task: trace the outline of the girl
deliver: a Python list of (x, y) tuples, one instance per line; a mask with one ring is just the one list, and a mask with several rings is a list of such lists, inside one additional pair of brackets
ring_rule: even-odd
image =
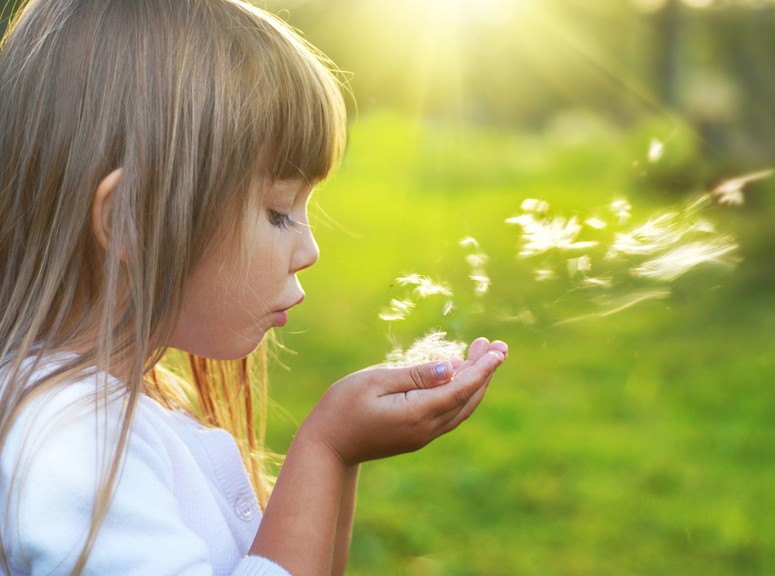
[[(195, 575), (214, 574), (342, 574), (347, 560), (358, 463), (417, 449), (460, 424), (477, 406), (494, 371), (508, 353), (504, 343), (477, 339), (465, 360), (447, 360), (404, 368), (371, 368), (346, 377), (330, 388), (300, 427), (269, 499), (254, 422), (250, 373), (247, 359), (271, 328), (286, 324), (289, 310), (305, 297), (296, 275), (316, 262), (319, 253), (308, 225), (306, 207), (315, 184), (328, 175), (345, 149), (345, 110), (339, 86), (321, 56), (279, 21), (240, 0), (30, 0), (11, 27), (0, 49), (0, 451), (0, 558), (5, 574)], [(158, 361), (170, 348), (190, 355), (190, 386), (162, 371)]]

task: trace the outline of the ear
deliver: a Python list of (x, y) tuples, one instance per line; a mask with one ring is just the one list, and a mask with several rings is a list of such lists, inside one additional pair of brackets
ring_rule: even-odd
[(110, 216), (112, 204), (113, 192), (118, 186), (123, 176), (124, 172), (124, 168), (118, 168), (112, 172), (101, 181), (96, 190), (93, 198), (91, 210), (91, 223), (93, 232), (100, 246), (105, 250), (108, 248), (111, 235), (110, 222)]

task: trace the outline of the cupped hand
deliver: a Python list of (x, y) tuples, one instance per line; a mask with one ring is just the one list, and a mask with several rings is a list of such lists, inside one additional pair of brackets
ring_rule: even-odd
[(472, 342), (466, 359), (454, 359), (399, 368), (375, 367), (356, 372), (340, 380), (327, 391), (300, 428), (298, 436), (326, 447), (345, 465), (354, 465), (362, 462), (417, 450), (441, 435), (451, 431), (471, 415), (481, 401), (494, 372), (508, 355), (508, 346), (500, 341), (491, 342), (484, 337)]

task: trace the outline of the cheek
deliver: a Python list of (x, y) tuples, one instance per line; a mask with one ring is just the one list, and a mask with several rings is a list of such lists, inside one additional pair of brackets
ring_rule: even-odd
[(278, 239), (271, 229), (258, 231), (244, 247), (245, 252), (239, 263), (229, 274), (229, 280), (232, 285), (228, 288), (229, 292), (240, 294), (244, 298), (245, 306), (252, 309), (257, 298), (266, 300), (268, 304), (274, 299), (279, 286), (287, 276), (287, 257), (285, 253), (287, 247), (282, 238)]
[(210, 311), (209, 317), (222, 317), (226, 321), (233, 316), (257, 311), (256, 303), (263, 300), (270, 301), (283, 277), (282, 270), (284, 259), (281, 253), (285, 246), (261, 225), (249, 232), (242, 242), (240, 254), (227, 254), (221, 251), (208, 255), (197, 267), (190, 280), (183, 308), (194, 309), (206, 309)]
[(244, 273), (239, 279), (235, 278), (231, 281), (223, 277), (192, 282), (189, 291), (184, 299), (179, 320), (171, 343), (172, 347), (204, 357), (216, 359), (238, 359), (250, 353), (262, 340), (265, 332), (270, 326), (266, 325), (266, 309), (255, 289), (247, 285)]
[(243, 246), (245, 252), (238, 258), (220, 262), (209, 269), (203, 269), (198, 280), (206, 285), (203, 299), (208, 302), (213, 314), (236, 331), (249, 330), (257, 324), (261, 325), (267, 315), (277, 308), (288, 276), (286, 259), (283, 253), (285, 245), (269, 235), (258, 234), (251, 238), (251, 243)]

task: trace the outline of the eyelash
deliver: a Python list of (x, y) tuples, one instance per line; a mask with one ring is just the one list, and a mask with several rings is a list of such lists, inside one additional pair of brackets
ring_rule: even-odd
[(273, 226), (284, 229), (288, 229), (292, 227), (293, 223), (289, 215), (278, 212), (272, 209), (269, 209), (268, 212), (269, 221)]

